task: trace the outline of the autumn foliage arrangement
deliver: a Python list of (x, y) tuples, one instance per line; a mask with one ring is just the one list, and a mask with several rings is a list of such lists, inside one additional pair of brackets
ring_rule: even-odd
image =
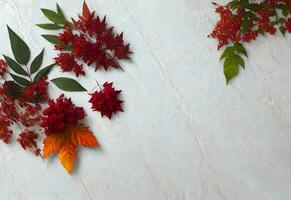
[[(4, 55), (4, 59), (0, 59), (0, 139), (5, 143), (10, 143), (13, 135), (18, 132), (17, 141), (23, 149), (29, 149), (37, 156), (45, 159), (55, 153), (68, 173), (72, 173), (77, 156), (77, 150), (78, 146), (100, 148), (100, 143), (84, 122), (86, 115), (84, 108), (74, 104), (71, 99), (62, 94), (55, 100), (51, 99), (47, 89), (51, 82), (60, 89), (69, 92), (87, 92), (88, 100), (91, 105), (92, 111), (96, 111), (110, 119), (115, 113), (123, 111), (122, 106), (123, 102), (120, 98), (121, 90), (116, 90), (111, 82), (106, 82), (101, 86), (97, 81), (96, 91), (89, 91), (76, 80), (66, 77), (55, 77), (49, 81), (48, 76), (50, 71), (58, 66), (62, 72), (71, 72), (78, 76), (86, 77), (84, 68), (94, 66), (94, 70), (122, 69), (119, 60), (130, 59), (130, 46), (123, 41), (123, 33), (117, 35), (112, 27), (108, 27), (106, 17), (100, 18), (90, 11), (86, 3), (84, 1), (82, 14), (76, 19), (67, 20), (58, 4), (57, 11), (42, 9), (43, 14), (52, 22), (45, 24), (37, 24), (41, 29), (59, 31), (58, 35), (42, 35), (45, 39), (54, 44), (54, 48), (59, 54), (53, 59), (54, 63), (42, 68), (44, 49), (30, 62), (30, 48), (9, 26), (8, 30), (12, 51), (14, 58)], [(43, 150), (38, 143), (39, 134), (44, 134)]]
[(275, 35), (278, 31), (282, 34), (291, 33), (291, 0), (264, 0), (260, 1), (240, 0), (232, 0), (226, 5), (220, 5), (213, 3), (220, 18), (211, 34), (208, 36), (218, 40), (218, 49), (225, 47), (220, 59), (224, 61), (224, 73), (227, 83), (239, 74), (240, 67), (245, 68), (244, 57), (248, 57), (244, 44), (254, 41), (258, 37), (262, 35)]

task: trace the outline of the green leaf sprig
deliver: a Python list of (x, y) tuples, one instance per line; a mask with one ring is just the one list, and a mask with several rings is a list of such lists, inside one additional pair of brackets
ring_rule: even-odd
[(7, 27), (12, 51), (14, 58), (4, 55), (3, 56), (10, 70), (11, 70), (15, 73), (10, 72), (10, 74), (15, 83), (11, 91), (15, 97), (20, 97), (21, 91), (24, 88), (29, 86), (37, 82), (43, 78), (48, 75), (52, 68), (56, 64), (52, 64), (42, 69), (41, 70), (41, 66), (43, 62), (44, 54), (44, 49), (35, 57), (29, 66), (28, 64), (30, 60), (31, 55), (30, 50), (27, 44), (8, 26)]
[(216, 12), (219, 13), (221, 18), (210, 35), (208, 36), (219, 40), (218, 49), (224, 46), (226, 46), (223, 52), (220, 60), (225, 60), (223, 65), (225, 78), (227, 83), (239, 74), (239, 66), (245, 69), (245, 63), (242, 56), (248, 57), (246, 50), (242, 43), (247, 43), (256, 39), (259, 35), (263, 36), (267, 34), (274, 35), (277, 31), (281, 32), (284, 37), (287, 32), (291, 33), (291, 12), (289, 3), (286, 1), (276, 1), (272, 2), (268, 0), (257, 1), (245, 0), (233, 0), (224, 6), (213, 3), (216, 7)]

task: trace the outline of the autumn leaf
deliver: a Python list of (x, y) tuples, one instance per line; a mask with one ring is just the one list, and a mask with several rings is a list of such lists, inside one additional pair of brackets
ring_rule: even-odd
[(98, 141), (91, 131), (86, 127), (82, 124), (78, 124), (68, 128), (64, 131), (60, 132), (56, 132), (47, 134), (47, 136), (44, 141), (43, 154), (44, 160), (54, 153), (58, 153), (59, 159), (66, 170), (70, 174), (72, 173), (77, 156), (77, 150), (78, 146), (91, 147), (101, 147)]
[(83, 7), (83, 13), (82, 13), (84, 18), (86, 19), (84, 20), (89, 20), (91, 14), (89, 9), (88, 6), (84, 0)]

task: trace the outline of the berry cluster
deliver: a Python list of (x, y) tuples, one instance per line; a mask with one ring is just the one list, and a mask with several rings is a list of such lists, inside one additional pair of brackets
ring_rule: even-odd
[[(226, 48), (223, 54), (223, 58), (230, 58), (225, 60), (224, 71), (227, 82), (238, 74), (238, 64), (244, 67), (244, 63), (241, 62), (242, 58), (240, 57), (239, 53), (246, 54), (245, 50), (241, 43), (246, 42), (250, 42), (256, 39), (260, 35), (265, 35), (266, 33), (273, 35), (279, 30), (284, 36), (286, 32), (291, 33), (291, 20), (290, 16), (291, 12), (291, 0), (264, 0), (257, 3), (247, 0), (233, 0), (224, 6), (220, 6), (215, 3), (216, 11), (220, 16), (220, 18), (211, 34), (209, 36), (218, 40), (218, 49), (226, 45), (230, 45), (231, 48)], [(231, 45), (240, 43), (240, 50)], [(238, 52), (234, 51), (238, 50)]]

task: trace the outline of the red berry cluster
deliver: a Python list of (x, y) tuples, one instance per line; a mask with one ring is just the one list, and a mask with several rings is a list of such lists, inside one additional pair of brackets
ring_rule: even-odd
[(115, 90), (113, 87), (113, 83), (109, 83), (107, 82), (103, 84), (103, 89), (102, 89), (91, 94), (91, 98), (89, 101), (92, 105), (92, 110), (101, 112), (102, 117), (105, 116), (107, 116), (110, 120), (111, 118), (113, 113), (120, 111), (122, 112), (123, 110), (121, 106), (121, 104), (124, 102), (118, 99), (119, 95), (121, 92), (121, 90)]
[(64, 31), (58, 35), (59, 44), (55, 45), (55, 49), (61, 51), (55, 59), (55, 61), (61, 68), (64, 72), (73, 71), (77, 77), (80, 75), (85, 75), (82, 62), (83, 62), (89, 66), (93, 64), (95, 65), (95, 71), (103, 67), (106, 71), (109, 67), (120, 68), (118, 61), (120, 59), (129, 59), (130, 50), (129, 49), (129, 44), (125, 44), (123, 38), (123, 33), (119, 34), (115, 34), (112, 27), (108, 27), (105, 16), (102, 20), (97, 16), (95, 16), (95, 12), (90, 12), (86, 4), (84, 4), (83, 10), (83, 14), (79, 16), (78, 20), (73, 20), (73, 24), (68, 23), (64, 25)]
[(291, 33), (291, 20), (288, 16), (291, 12), (291, 0), (265, 0), (260, 3), (250, 3), (249, 1), (235, 0), (224, 6), (220, 6), (215, 3), (213, 3), (216, 7), (216, 12), (220, 14), (220, 19), (216, 25), (214, 29), (210, 35), (210, 37), (218, 39), (218, 49), (227, 44), (235, 42), (249, 42), (256, 39), (256, 37), (260, 34), (268, 33), (272, 35), (276, 33), (278, 28), (283, 33), (287, 31)]
[(215, 3), (216, 11), (220, 16), (220, 18), (211, 34), (208, 36), (218, 40), (218, 49), (226, 45), (228, 45), (224, 50), (220, 59), (220, 60), (224, 59), (224, 73), (227, 85), (232, 78), (238, 75), (240, 67), (245, 68), (245, 63), (242, 56), (248, 56), (247, 52), (242, 43), (244, 42), (248, 43), (256, 39), (260, 35), (265, 35), (266, 33), (273, 35), (279, 30), (284, 36), (286, 32), (291, 33), (291, 20), (290, 16), (291, 12), (291, 0), (263, 0), (258, 2), (247, 0), (233, 0), (224, 6), (220, 6)]
[(50, 100), (49, 105), (49, 107), (44, 110), (41, 119), (42, 120), (41, 125), (44, 128), (47, 135), (54, 132), (64, 131), (67, 127), (72, 126), (78, 123), (78, 121), (83, 120), (85, 117), (85, 112), (83, 108), (81, 107), (76, 107), (72, 102), (70, 98), (64, 98), (64, 94), (60, 95), (56, 101)]
[(238, 33), (240, 29), (241, 26), (242, 16), (241, 12), (236, 14), (233, 14), (230, 8), (226, 6), (220, 6), (216, 8), (216, 12), (220, 14), (221, 19), (220, 20), (216, 25), (215, 29), (213, 31), (210, 36), (219, 40), (218, 48), (220, 48), (225, 45), (230, 41), (239, 41), (241, 38), (239, 34)]

